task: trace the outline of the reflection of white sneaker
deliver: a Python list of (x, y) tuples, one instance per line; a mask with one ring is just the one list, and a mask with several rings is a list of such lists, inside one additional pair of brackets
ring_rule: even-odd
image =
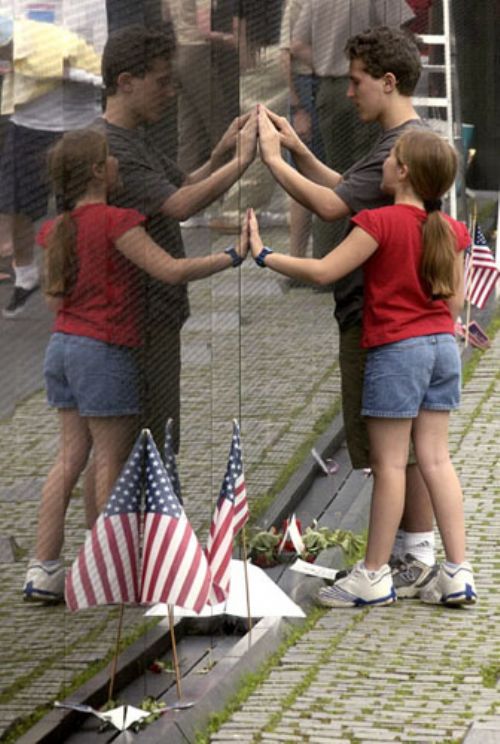
[(420, 589), (419, 596), (422, 601), (426, 603), (451, 605), (474, 604), (477, 600), (472, 569), (468, 562), (463, 562), (453, 569), (449, 568), (446, 564), (441, 564), (436, 571), (434, 576), (424, 587)]
[(318, 598), (320, 604), (330, 607), (353, 607), (373, 605), (385, 605), (393, 603), (396, 599), (396, 594), (393, 584), (391, 570), (386, 563), (377, 571), (367, 571), (362, 561), (355, 565), (349, 573), (336, 580), (332, 586), (319, 589)]
[(42, 561), (35, 559), (29, 561), (25, 582), (23, 589), (24, 599), (31, 601), (52, 602), (59, 602), (64, 600), (65, 568), (61, 560), (58, 561), (49, 567)]

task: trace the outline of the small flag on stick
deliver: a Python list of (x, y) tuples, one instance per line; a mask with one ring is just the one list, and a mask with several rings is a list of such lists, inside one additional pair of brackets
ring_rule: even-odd
[(93, 606), (120, 603), (138, 603), (140, 594), (139, 587), (139, 546), (140, 516), (142, 489), (142, 475), (145, 451), (145, 436), (143, 431), (139, 436), (129, 457), (114, 487), (104, 510), (98, 518), (66, 577), (65, 592), (66, 604), (70, 610), (75, 611)]
[(473, 243), (470, 254), (467, 258), (465, 272), (465, 299), (475, 306), (479, 309), (483, 309), (488, 299), (496, 284), (500, 272), (495, 263), (495, 260), (482, 231), (479, 225), (475, 227), (474, 234)]
[(181, 505), (184, 504), (181, 495), (180, 479), (179, 478), (176, 457), (173, 445), (173, 420), (169, 418), (166, 425), (165, 436), (164, 456), (165, 462), (165, 467), (176, 496)]
[(200, 612), (207, 601), (211, 583), (210, 571), (206, 557), (175, 493), (151, 434), (148, 431), (146, 447), (146, 500), (141, 582), (141, 603), (163, 602)]
[(225, 600), (229, 594), (230, 580), (230, 570), (234, 538), (249, 518), (249, 514), (243, 468), (239, 428), (238, 423), (234, 420), (232, 441), (226, 471), (212, 520), (207, 545), (207, 558), (211, 570), (213, 586), (210, 598), (210, 604), (216, 604)]

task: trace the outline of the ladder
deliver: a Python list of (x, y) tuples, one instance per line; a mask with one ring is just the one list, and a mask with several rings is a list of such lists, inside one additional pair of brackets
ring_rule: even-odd
[[(434, 34), (418, 34), (418, 39), (431, 48), (441, 48), (443, 52), (443, 62), (439, 64), (425, 62), (422, 69), (430, 75), (438, 73), (443, 76), (444, 96), (414, 96), (413, 102), (416, 109), (436, 109), (445, 114), (445, 118), (434, 119), (421, 113), (422, 119), (426, 120), (443, 134), (451, 144), (455, 145), (460, 136), (460, 119), (458, 105), (459, 98), (458, 91), (458, 82), (456, 72), (454, 46), (454, 37), (449, 0), (442, 0), (442, 33)], [(454, 186), (449, 192), (449, 210), (452, 217), (457, 218), (457, 185), (462, 180), (458, 176)]]

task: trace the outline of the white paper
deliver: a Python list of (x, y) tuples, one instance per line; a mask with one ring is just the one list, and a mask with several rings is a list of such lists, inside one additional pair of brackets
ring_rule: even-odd
[(135, 723), (147, 718), (151, 713), (148, 712), (130, 705), (125, 705), (114, 709), (97, 714), (101, 719), (112, 724), (116, 728), (121, 731), (123, 731), (127, 729)]
[(290, 570), (309, 575), (330, 580), (334, 580), (337, 574), (337, 570), (307, 562), (301, 559), (297, 559), (290, 567), (289, 565)]
[[(250, 616), (255, 617), (305, 617), (303, 610), (294, 602), (277, 585), (263, 570), (251, 563), (247, 563), (250, 604)], [(200, 614), (178, 607), (174, 607), (174, 616), (179, 617), (209, 617), (221, 614), (227, 614), (242, 617), (248, 617), (247, 597), (246, 595), (244, 561), (232, 559), (231, 564), (231, 577), (229, 597), (226, 603), (213, 606), (205, 606)], [(169, 614), (167, 604), (157, 604), (146, 612), (146, 616), (165, 616)]]

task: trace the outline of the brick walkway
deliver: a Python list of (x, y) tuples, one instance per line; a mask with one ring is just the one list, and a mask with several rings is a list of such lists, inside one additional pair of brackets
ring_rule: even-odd
[[(330, 296), (305, 289), (284, 293), (275, 274), (264, 272), (248, 261), (240, 272), (230, 271), (191, 286), (192, 315), (183, 332), (182, 439), (179, 467), (188, 515), (202, 540), (221, 484), (228, 455), (234, 416), (241, 420), (246, 475), (251, 503), (257, 501), (269, 488), (311, 431), (311, 425), (339, 398), (339, 380), (336, 361), (337, 338)], [(72, 615), (62, 607), (42, 607), (24, 603), (20, 594), (27, 564), (25, 560), (1, 564), (0, 579), (0, 737), (12, 722), (60, 695), (60, 685), (70, 683), (78, 672), (85, 670), (92, 661), (102, 659), (115, 644), (116, 609), (100, 608)], [(57, 440), (57, 419), (46, 407), (42, 391), (18, 404), (12, 417), (0, 422), (0, 535), (14, 538), (25, 551), (32, 552), (41, 486), (54, 457)], [(68, 513), (64, 557), (71, 562), (84, 538), (84, 524), (81, 496), (77, 488)], [(141, 629), (144, 611), (132, 608), (126, 611), (125, 628), (128, 633)], [(19, 352), (24, 375), (29, 367), (29, 341)], [(283, 246), (283, 230), (266, 236), (275, 247)], [(29, 323), (29, 311), (18, 326), (20, 338)], [(231, 240), (226, 238), (219, 243), (224, 248)]]
[[(498, 456), (500, 433), (500, 333), (491, 350), (483, 355), (471, 381), (465, 387), (461, 410), (451, 418), (451, 446), (464, 490), (469, 556), (475, 570), (480, 602), (473, 608), (454, 610), (422, 605), (417, 601), (401, 601), (390, 607), (367, 610), (330, 610), (287, 653), (268, 678), (231, 719), (211, 738), (211, 742), (266, 742), (323, 744), (393, 742), (420, 744), (461, 742), (472, 720), (492, 721), (499, 712), (500, 636), (498, 619), (500, 615), (500, 564), (497, 547), (500, 533), (500, 474)], [(500, 741), (499, 717), (497, 730), (487, 742)]]

